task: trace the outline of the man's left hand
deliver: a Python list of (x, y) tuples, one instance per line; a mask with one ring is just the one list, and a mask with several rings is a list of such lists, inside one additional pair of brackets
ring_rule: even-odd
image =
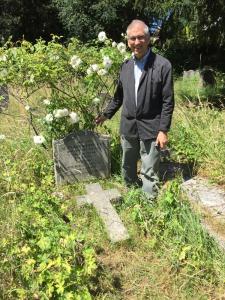
[(166, 132), (159, 131), (156, 141), (156, 145), (157, 145), (161, 148), (159, 149), (164, 149), (166, 146), (168, 142), (168, 137)]

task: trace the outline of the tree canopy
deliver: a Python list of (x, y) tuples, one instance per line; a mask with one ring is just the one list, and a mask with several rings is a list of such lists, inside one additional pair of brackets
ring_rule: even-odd
[(1, 40), (6, 40), (11, 36), (14, 41), (15, 41), (24, 37), (26, 39), (30, 41), (34, 41), (36, 39), (41, 37), (49, 41), (51, 33), (58, 34), (63, 33), (63, 29), (58, 18), (58, 13), (56, 9), (53, 5), (51, 0), (1, 0), (0, 5), (0, 26), (1, 30), (0, 35)]
[(105, 31), (109, 37), (116, 41), (121, 40), (121, 33), (125, 32), (127, 26), (131, 20), (137, 18), (141, 19), (151, 26), (160, 26), (158, 47), (173, 61), (183, 64), (196, 66), (196, 62), (201, 63), (202, 56), (205, 60), (204, 63), (215, 61), (220, 64), (224, 61), (225, 41), (225, 4), (224, 0), (219, 0), (215, 1), (209, 0), (151, 0), (147, 1), (141, 0), (49, 0), (2, 0), (0, 4), (0, 24), (1, 28), (0, 39), (6, 39), (11, 35), (14, 41), (23, 38), (33, 42), (40, 37), (44, 39), (49, 40), (51, 33), (64, 36), (67, 41), (71, 37), (75, 37), (84, 42), (90, 41), (96, 37), (100, 31)]

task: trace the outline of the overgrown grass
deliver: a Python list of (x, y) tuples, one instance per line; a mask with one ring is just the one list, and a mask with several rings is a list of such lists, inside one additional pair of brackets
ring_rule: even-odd
[[(23, 119), (1, 115), (0, 124), (0, 133), (6, 134), (6, 140), (0, 142), (1, 157), (0, 162), (0, 233), (1, 237), (0, 250), (1, 259), (0, 264), (0, 299), (78, 299), (76, 293), (79, 291), (83, 293), (83, 299), (149, 299), (221, 299), (225, 292), (224, 280), (225, 276), (225, 255), (202, 227), (199, 217), (195, 214), (179, 188), (179, 178), (168, 184), (162, 191), (156, 202), (150, 204), (140, 190), (136, 189), (127, 191), (123, 185), (120, 175), (107, 180), (99, 181), (104, 188), (117, 187), (123, 195), (123, 201), (115, 206), (129, 231), (131, 239), (118, 245), (109, 242), (102, 223), (92, 207), (77, 208), (75, 198), (79, 194), (85, 194), (84, 182), (55, 189), (54, 182), (53, 169), (50, 150), (32, 144), (32, 131)], [(224, 185), (224, 138), (224, 112), (204, 106), (189, 108), (177, 104), (170, 138), (175, 157), (181, 161), (194, 162), (198, 165), (198, 172)], [(119, 164), (120, 158), (118, 128), (119, 116), (106, 126), (111, 126), (111, 132), (114, 137), (115, 144), (112, 148), (113, 154)], [(12, 101), (8, 113), (19, 113), (19, 108)]]
[(95, 299), (214, 299), (224, 293), (225, 289), (224, 283), (225, 269), (224, 265), (225, 259), (224, 254), (213, 240), (202, 227), (199, 216), (193, 213), (189, 203), (179, 189), (179, 179), (172, 182), (164, 189), (156, 202), (149, 203), (140, 189), (126, 191), (122, 186), (119, 177), (106, 182), (102, 181), (101, 184), (106, 187), (115, 186), (122, 192), (123, 198), (122, 202), (116, 205), (117, 210), (129, 231), (132, 240), (115, 245), (108, 243), (103, 225), (93, 209), (87, 206), (80, 210), (76, 210), (76, 204), (73, 208), (76, 219), (79, 219), (79, 230), (85, 230), (85, 234), (90, 242), (95, 247), (98, 257), (99, 267), (101, 271), (98, 278), (98, 287), (95, 295)]
[(225, 140), (224, 136), (225, 128), (225, 112), (210, 108), (206, 105), (204, 105), (192, 108), (187, 108), (181, 104), (177, 104), (173, 120), (173, 124), (170, 138), (172, 147), (174, 151), (176, 160), (194, 162), (198, 168), (198, 174), (206, 177), (216, 183), (223, 185), (225, 184)]

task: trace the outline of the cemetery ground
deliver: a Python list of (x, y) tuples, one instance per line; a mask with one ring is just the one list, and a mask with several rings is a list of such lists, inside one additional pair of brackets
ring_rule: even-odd
[[(0, 142), (1, 157), (0, 162), (0, 231), (1, 239), (0, 250), (1, 254), (0, 271), (0, 299), (153, 299), (225, 299), (225, 254), (201, 225), (199, 213), (193, 211), (190, 204), (180, 189), (182, 174), (178, 172), (175, 177), (164, 183), (157, 201), (149, 203), (138, 189), (127, 190), (122, 183), (118, 168), (119, 156), (118, 115), (108, 123), (113, 137), (112, 153), (115, 169), (112, 178), (91, 181), (100, 183), (103, 188), (117, 188), (122, 195), (121, 202), (114, 205), (130, 234), (130, 240), (118, 243), (110, 243), (100, 219), (93, 207), (87, 206), (77, 209), (76, 196), (85, 194), (85, 183), (82, 182), (56, 188), (54, 182), (53, 166), (51, 149), (47, 150), (40, 146), (34, 145), (32, 140), (33, 130), (22, 117), (24, 109), (11, 99), (9, 109), (0, 115), (0, 132), (4, 132), (6, 139)], [(191, 175), (200, 175), (225, 188), (225, 143), (224, 139), (225, 113), (223, 109), (213, 108), (201, 102), (196, 105), (189, 101), (184, 102), (177, 93), (177, 101), (172, 128), (170, 135), (171, 160), (179, 164), (188, 166)]]

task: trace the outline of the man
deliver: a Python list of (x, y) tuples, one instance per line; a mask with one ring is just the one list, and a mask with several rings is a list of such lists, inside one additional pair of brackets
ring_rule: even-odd
[[(147, 25), (140, 20), (133, 20), (127, 28), (127, 33), (128, 45), (132, 52), (132, 58), (123, 63), (121, 69), (116, 91), (113, 99), (108, 105), (101, 116), (96, 118), (96, 124), (101, 124), (106, 120), (111, 118), (122, 105), (120, 130), (123, 153), (122, 160), (122, 174), (127, 186), (134, 185), (142, 186), (143, 191), (147, 194), (148, 198), (153, 198), (157, 195), (159, 182), (158, 173), (160, 157), (160, 150), (166, 147), (168, 140), (167, 133), (170, 127), (174, 105), (172, 74), (172, 70), (170, 62), (161, 56), (153, 53), (149, 47), (150, 39), (149, 29)], [(141, 181), (137, 175), (137, 162), (140, 157), (142, 162), (141, 171)]]

